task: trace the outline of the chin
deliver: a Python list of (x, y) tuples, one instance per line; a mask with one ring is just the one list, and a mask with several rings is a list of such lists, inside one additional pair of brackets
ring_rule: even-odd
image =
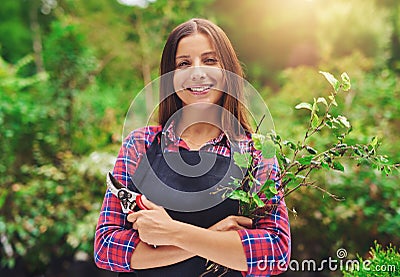
[(187, 104), (189, 105), (184, 105), (191, 109), (196, 110), (212, 109), (214, 108), (215, 110), (215, 105), (219, 105), (207, 100), (203, 100), (205, 101), (199, 101), (191, 103)]

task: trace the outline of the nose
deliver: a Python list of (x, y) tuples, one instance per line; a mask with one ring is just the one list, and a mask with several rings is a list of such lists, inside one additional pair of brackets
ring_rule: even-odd
[(191, 72), (190, 77), (192, 81), (203, 80), (206, 78), (206, 73), (202, 67), (200, 66), (194, 66), (191, 70)]

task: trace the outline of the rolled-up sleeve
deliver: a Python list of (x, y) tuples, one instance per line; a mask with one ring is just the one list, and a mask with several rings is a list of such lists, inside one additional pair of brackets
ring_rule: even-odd
[[(266, 204), (267, 210), (263, 217), (257, 220), (254, 229), (248, 229), (238, 230), (246, 256), (248, 267), (248, 271), (242, 274), (246, 276), (267, 276), (279, 274), (287, 270), (290, 259), (291, 246), (290, 227), (288, 218), (288, 214), (285, 202), (282, 198), (283, 192), (281, 191), (271, 199), (267, 199), (261, 195)], [(263, 160), (258, 168), (256, 177), (260, 182), (264, 182), (268, 178), (276, 181), (277, 188), (281, 184), (277, 180), (278, 165), (276, 159), (270, 159), (268, 160)]]
[[(131, 271), (130, 262), (132, 253), (139, 241), (137, 231), (133, 230), (127, 220), (127, 216), (122, 211), (118, 198), (112, 194), (110, 190), (107, 189), (103, 202), (95, 234), (94, 253), (95, 262), (98, 267), (108, 270), (122, 272)], [(128, 187), (130, 181), (128, 168), (136, 163), (136, 156), (127, 155), (129, 151), (129, 145), (131, 145), (131, 140), (126, 140), (120, 150), (114, 167), (113, 174), (117, 180)]]
[[(94, 251), (94, 259), (97, 266), (103, 269), (119, 272), (127, 272), (132, 271), (130, 264), (133, 252), (140, 240), (139, 236), (136, 230), (132, 229), (132, 224), (127, 221), (127, 215), (123, 212), (118, 198), (107, 189), (100, 212), (95, 234)], [(113, 170), (113, 174), (115, 178), (128, 188), (133, 185), (130, 177), (134, 172), (141, 157), (145, 152), (150, 140), (154, 134), (153, 130), (142, 129), (134, 131), (124, 141), (119, 153)]]

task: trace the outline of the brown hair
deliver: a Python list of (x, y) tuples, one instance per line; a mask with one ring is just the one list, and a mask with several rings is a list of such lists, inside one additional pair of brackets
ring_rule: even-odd
[[(160, 67), (161, 80), (160, 81), (160, 103), (158, 113), (158, 122), (164, 127), (172, 115), (182, 107), (182, 102), (174, 91), (173, 80), (173, 75), (168, 73), (176, 69), (175, 61), (178, 44), (181, 39), (196, 33), (201, 33), (207, 35), (213, 44), (219, 61), (222, 67), (225, 71), (226, 85), (226, 91), (223, 97), (222, 106), (227, 112), (222, 115), (222, 125), (224, 129), (230, 135), (234, 137), (239, 136), (241, 127), (246, 131), (251, 132), (251, 127), (248, 120), (244, 104), (243, 71), (236, 54), (229, 39), (221, 28), (209, 21), (204, 19), (192, 19), (177, 26), (170, 34), (165, 45), (162, 55)], [(240, 126), (234, 123), (231, 115), (235, 116)]]

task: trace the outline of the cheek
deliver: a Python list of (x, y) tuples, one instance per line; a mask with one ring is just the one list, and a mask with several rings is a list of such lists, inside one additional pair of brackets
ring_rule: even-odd
[(215, 70), (213, 73), (213, 77), (216, 81), (217, 82), (217, 86), (216, 88), (221, 91), (225, 91), (226, 84), (225, 77), (225, 76), (222, 69), (218, 69), (220, 70)]
[(180, 70), (178, 70), (174, 72), (173, 83), (175, 91), (178, 91), (183, 89), (185, 81), (188, 77), (188, 73), (186, 71)]

